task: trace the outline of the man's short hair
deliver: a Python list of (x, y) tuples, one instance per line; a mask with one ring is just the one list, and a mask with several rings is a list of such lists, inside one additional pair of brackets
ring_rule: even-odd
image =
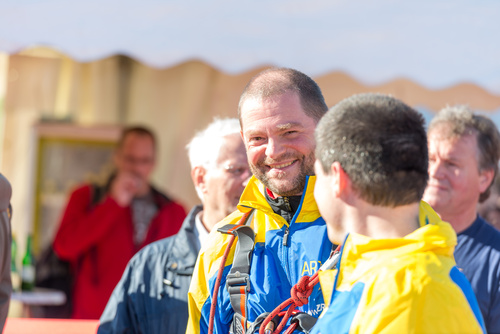
[(199, 166), (209, 168), (214, 167), (219, 156), (219, 153), (222, 146), (224, 137), (234, 134), (240, 134), (240, 127), (238, 119), (234, 118), (215, 118), (205, 129), (198, 132), (195, 135), (187, 145), (186, 147), (190, 163), (192, 168)]
[(148, 128), (144, 126), (140, 126), (135, 125), (131, 126), (128, 126), (124, 128), (123, 129), (117, 144), (118, 149), (122, 147), (125, 140), (125, 138), (131, 134), (135, 134), (141, 136), (145, 136), (150, 137), (153, 143), (153, 147), (156, 151), (156, 137), (151, 129)]
[[(476, 135), (479, 157), (478, 155), (479, 170), (493, 170), (496, 177), (498, 170), (498, 163), (500, 156), (500, 135), (496, 126), (491, 119), (485, 116), (481, 115), (475, 113), (466, 106), (449, 106), (444, 108), (434, 117), (430, 123), (428, 133), (431, 134), (431, 132), (439, 127), (440, 134), (449, 138), (458, 138), (463, 136), (472, 135)], [(480, 195), (479, 202), (483, 202), (489, 197), (490, 193), (491, 183), (486, 191)]]
[(241, 110), (243, 103), (247, 100), (252, 98), (261, 99), (282, 95), (290, 92), (297, 93), (300, 99), (301, 105), (307, 115), (312, 118), (317, 122), (325, 114), (328, 109), (321, 91), (319, 87), (315, 81), (305, 74), (294, 69), (286, 68), (271, 68), (258, 74), (251, 79), (246, 86), (240, 98), (238, 108), (238, 115), (241, 123)]
[(421, 114), (397, 99), (379, 94), (358, 94), (345, 99), (330, 109), (319, 123), (315, 133), (317, 142), (316, 155), (325, 173), (330, 173), (331, 165), (337, 161), (349, 177), (353, 188), (360, 198), (373, 205), (394, 207), (418, 202), (422, 198), (428, 179), (428, 153), (426, 133), (424, 127), (425, 121)]

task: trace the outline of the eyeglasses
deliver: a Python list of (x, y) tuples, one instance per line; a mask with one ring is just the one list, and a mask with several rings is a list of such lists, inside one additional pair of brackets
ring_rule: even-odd
[(249, 170), (248, 166), (242, 166), (226, 165), (225, 167), (224, 165), (224, 170), (230, 174), (234, 176), (240, 176), (244, 174)]

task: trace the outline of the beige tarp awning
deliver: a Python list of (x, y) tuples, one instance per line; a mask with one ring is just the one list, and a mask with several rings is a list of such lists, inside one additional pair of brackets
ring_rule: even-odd
[(476, 1), (454, 0), (395, 1), (391, 0), (370, 1), (326, 0), (299, 1), (289, 0), (264, 1), (194, 0), (96, 0), (76, 1), (54, 0), (5, 0), (0, 2), (0, 51), (15, 53), (31, 46), (48, 46), (66, 54), (79, 62), (89, 62), (116, 54), (127, 55), (151, 67), (167, 68), (192, 60), (200, 60), (228, 74), (239, 74), (262, 66), (273, 65), (297, 68), (314, 77), (325, 75), (334, 71), (341, 71), (368, 85), (380, 84), (398, 78), (407, 78), (429, 89), (440, 89), (464, 82), (474, 83), (493, 93), (500, 94), (500, 46), (496, 37), (500, 31), (500, 2), (493, 0)]

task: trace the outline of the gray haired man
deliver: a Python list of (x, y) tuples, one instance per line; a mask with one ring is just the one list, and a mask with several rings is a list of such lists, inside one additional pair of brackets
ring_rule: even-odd
[(478, 301), (488, 333), (500, 333), (500, 233), (477, 214), (477, 205), (488, 198), (493, 181), (497, 172), (500, 153), (500, 135), (494, 123), (487, 117), (474, 113), (466, 107), (446, 107), (430, 122), (428, 133), (429, 159), (429, 181), (423, 199), (431, 205), (443, 220), (450, 223), (457, 234), (457, 244), (454, 254), (458, 266), (470, 282)]

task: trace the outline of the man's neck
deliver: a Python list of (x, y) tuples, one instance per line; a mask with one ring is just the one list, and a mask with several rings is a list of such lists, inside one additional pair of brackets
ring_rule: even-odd
[(463, 231), (473, 224), (476, 219), (477, 215), (477, 206), (471, 206), (473, 207), (463, 208), (463, 210), (457, 210), (453, 212), (437, 212), (442, 220), (451, 224), (457, 234)]
[(298, 193), (293, 195), (288, 195), (286, 196), (280, 195), (271, 191), (271, 190), (266, 187), (266, 192), (268, 196), (272, 199), (275, 199), (279, 197), (286, 197), (297, 196), (301, 196), (303, 192)]
[(204, 220), (204, 212), (203, 210), (199, 212), (198, 212), (196, 217), (201, 223), (206, 232), (210, 233), (212, 226), (209, 227), (211, 228), (207, 228), (206, 224)]
[(415, 230), (419, 228), (419, 222), (418, 218), (419, 210), (419, 203), (401, 206), (395, 208), (389, 207), (374, 206), (365, 202), (362, 204), (346, 208), (344, 219), (346, 223), (348, 232), (352, 232), (364, 235), (374, 239), (384, 239), (401, 238), (411, 233)]
[(294, 216), (300, 205), (301, 199), (301, 195), (293, 196), (282, 196), (274, 197), (271, 191), (266, 189), (266, 200), (271, 207), (273, 212), (281, 216), (289, 223), (291, 222)]
[(148, 195), (151, 191), (151, 186), (148, 184), (147, 183), (144, 187), (140, 187), (142, 188), (135, 194), (135, 197), (144, 197)]
[(199, 217), (205, 228), (209, 233), (215, 225), (227, 216), (216, 210), (212, 210), (209, 208), (205, 206)]

